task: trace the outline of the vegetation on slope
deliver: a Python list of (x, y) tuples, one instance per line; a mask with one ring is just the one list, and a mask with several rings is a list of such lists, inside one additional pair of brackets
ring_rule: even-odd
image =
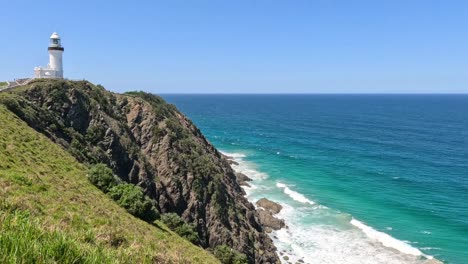
[[(0, 94), (0, 102), (30, 126), (56, 143), (83, 164), (92, 165), (103, 163), (118, 177), (120, 183), (128, 183), (110, 192), (114, 185), (106, 187), (106, 180), (94, 182), (104, 193), (108, 193), (131, 213), (152, 223), (150, 219), (145, 217), (149, 204), (144, 197), (149, 197), (157, 212), (177, 214), (186, 223), (173, 229), (195, 243), (212, 250), (219, 246), (225, 245), (246, 255), (250, 263), (279, 262), (273, 243), (258, 222), (254, 206), (246, 199), (233, 171), (229, 164), (222, 156), (203, 136), (195, 125), (172, 105), (168, 104), (160, 97), (142, 92), (133, 92), (122, 95), (109, 92), (99, 85), (94, 85), (86, 81), (50, 80), (33, 80), (27, 85)], [(114, 180), (111, 176), (107, 180)]]
[(170, 231), (163, 223), (156, 221), (154, 226), (132, 216), (89, 182), (86, 176), (88, 168), (78, 162), (60, 147), (32, 129), (2, 105), (0, 105), (0, 263), (151, 263), (155, 262), (166, 263), (196, 262), (201, 263), (218, 263), (213, 256)]
[(112, 254), (109, 250), (105, 250), (102, 246), (96, 246), (91, 243), (80, 243), (65, 233), (58, 230), (51, 231), (44, 229), (38, 219), (33, 217), (26, 211), (6, 209), (4, 204), (0, 216), (0, 263), (30, 263), (39, 262), (74, 263), (108, 263), (118, 260), (118, 257)]
[(115, 201), (122, 207), (126, 209), (129, 213), (137, 217), (150, 223), (157, 219), (159, 217), (159, 213), (154, 206), (152, 200), (144, 194), (141, 188), (132, 184), (125, 183), (114, 176), (112, 170), (103, 164), (97, 164), (92, 166), (89, 172), (88, 177), (91, 183), (92, 183)]
[(219, 245), (221, 246), (217, 246), (214, 250), (214, 255), (224, 264), (240, 264), (247, 263), (247, 259), (245, 255), (238, 252), (224, 245)]
[(162, 215), (161, 221), (165, 224), (172, 230), (178, 234), (182, 237), (183, 237), (195, 244), (199, 243), (199, 238), (197, 233), (196, 232), (196, 228), (192, 225), (187, 224), (181, 217), (174, 213), (169, 213)]

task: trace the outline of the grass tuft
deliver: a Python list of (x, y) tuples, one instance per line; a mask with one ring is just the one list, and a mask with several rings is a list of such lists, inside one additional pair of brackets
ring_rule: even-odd
[(117, 259), (113, 252), (107, 251), (101, 246), (86, 245), (77, 241), (66, 233), (55, 230), (53, 231), (44, 230), (40, 222), (35, 219), (26, 211), (6, 211), (2, 210), (0, 214), (0, 262), (3, 263), (109, 263)]

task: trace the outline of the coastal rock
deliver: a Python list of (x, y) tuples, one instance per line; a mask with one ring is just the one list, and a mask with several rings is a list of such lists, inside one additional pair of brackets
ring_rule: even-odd
[(265, 198), (262, 198), (256, 202), (256, 205), (272, 213), (272, 214), (276, 214), (280, 212), (282, 210), (282, 206), (281, 205), (277, 203), (272, 201)]
[(255, 203), (259, 207), (257, 210), (259, 220), (262, 225), (265, 229), (265, 232), (270, 233), (271, 229), (278, 230), (286, 226), (284, 220), (277, 218), (273, 215), (278, 213), (282, 210), (282, 206), (279, 204), (265, 198), (262, 198)]
[(251, 185), (246, 182), (251, 181), (253, 180), (246, 175), (242, 173), (238, 172), (236, 172), (235, 175), (236, 175), (236, 179), (239, 185), (244, 186), (251, 187), (249, 186)]
[(279, 219), (273, 216), (271, 212), (260, 208), (257, 211), (260, 223), (266, 230), (266, 228), (270, 228), (274, 230), (278, 230), (284, 227), (285, 227), (285, 223), (283, 219)]
[(252, 181), (252, 179), (246, 175), (242, 173), (238, 172), (236, 173), (236, 177), (239, 182)]
[(229, 165), (239, 165), (239, 163), (234, 160), (234, 157), (229, 156), (225, 154), (221, 154), (224, 158), (225, 159), (226, 159)]
[(251, 185), (246, 182), (240, 182), (239, 184), (240, 186), (251, 187)]

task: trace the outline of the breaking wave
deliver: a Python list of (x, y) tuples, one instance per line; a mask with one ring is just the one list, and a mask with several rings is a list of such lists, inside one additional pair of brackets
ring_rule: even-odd
[[(287, 227), (277, 231), (273, 231), (270, 235), (278, 249), (278, 253), (282, 263), (295, 263), (299, 261), (306, 263), (338, 263), (361, 264), (389, 263), (396, 264), (423, 263), (432, 257), (423, 253), (418, 249), (383, 232), (374, 229), (355, 219), (351, 215), (320, 205), (309, 199), (304, 195), (292, 189), (287, 184), (269, 179), (267, 174), (258, 170), (256, 164), (246, 160), (246, 155), (242, 153), (223, 153), (233, 159), (237, 164), (232, 165), (233, 169), (246, 175), (253, 179), (249, 187), (243, 187), (247, 194), (247, 198), (254, 204), (260, 198), (265, 197), (281, 204), (284, 208), (277, 216), (285, 220)], [(283, 192), (277, 192), (279, 188)]]

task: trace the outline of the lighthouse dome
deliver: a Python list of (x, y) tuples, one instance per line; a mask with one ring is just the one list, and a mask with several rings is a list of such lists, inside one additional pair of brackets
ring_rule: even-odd
[(63, 51), (63, 47), (61, 45), (61, 39), (59, 35), (55, 32), (50, 36), (50, 41), (49, 50), (59, 50)]
[(55, 32), (54, 31), (50, 37), (52, 39), (60, 39), (59, 35)]

